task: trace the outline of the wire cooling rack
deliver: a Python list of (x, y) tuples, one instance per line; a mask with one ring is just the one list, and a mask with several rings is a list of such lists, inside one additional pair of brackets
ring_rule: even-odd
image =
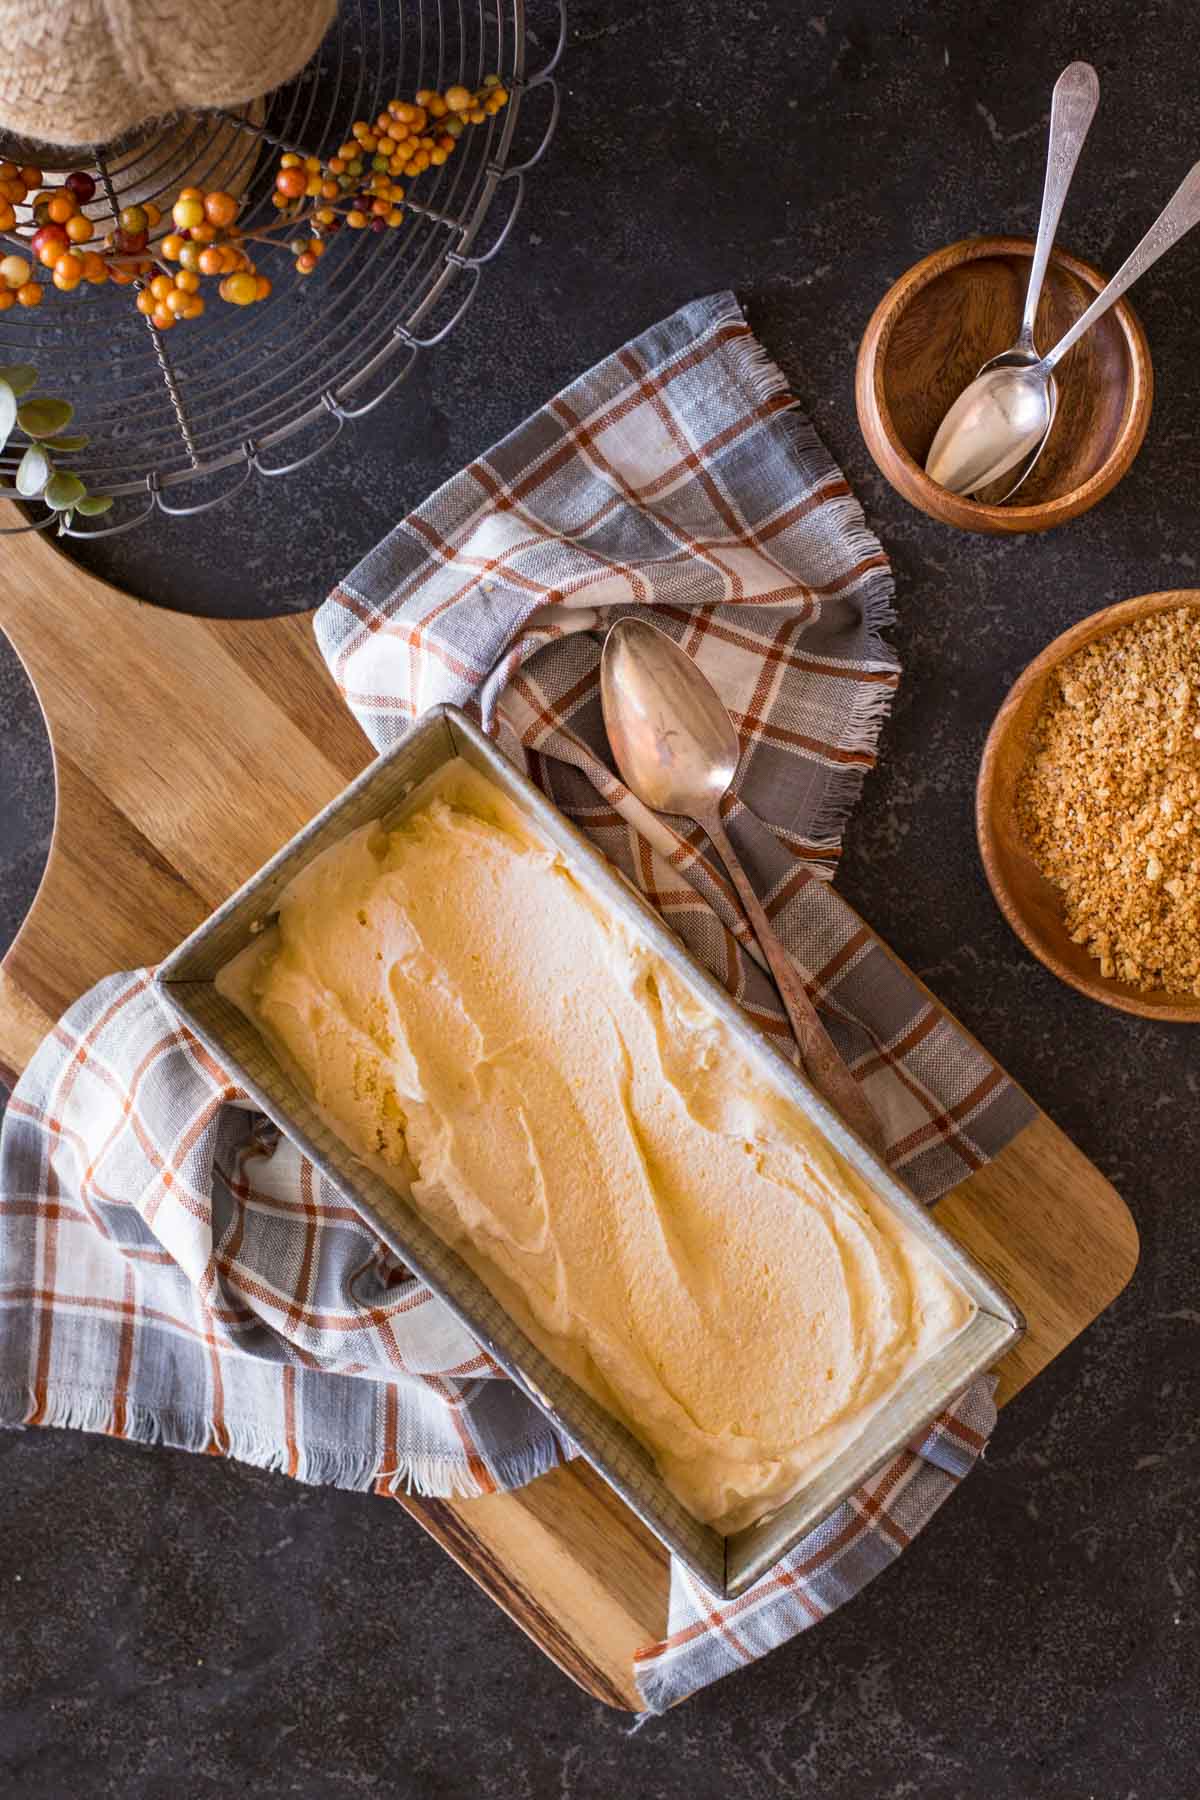
[[(383, 234), (339, 232), (311, 278), (296, 279), (286, 248), (262, 251), (257, 265), (276, 282), (268, 300), (244, 309), (217, 303), (169, 335), (158, 333), (133, 305), (133, 290), (109, 285), (48, 294), (43, 307), (0, 314), (0, 364), (32, 363), (41, 387), (71, 400), (87, 449), (55, 460), (121, 503), (102, 528), (73, 528), (69, 535), (94, 537), (126, 531), (155, 513), (182, 517), (216, 506), (256, 475), (272, 478), (290, 474), (317, 458), (350, 422), (372, 410), (403, 384), (420, 355), (443, 341), (474, 302), (486, 265), (501, 251), (521, 208), (526, 174), (543, 157), (557, 124), (560, 96), (553, 74), (565, 40), (565, 0), (544, 0), (537, 13), (537, 46), (523, 0), (342, 0), (335, 22), (313, 61), (288, 85), (238, 110), (219, 109), (177, 116), (122, 144), (64, 151), (0, 140), (0, 157), (37, 162), (49, 178), (80, 166), (96, 176), (98, 192), (86, 209), (102, 237), (123, 205), (154, 199), (167, 217), (180, 186), (223, 187), (243, 201), (239, 223), (247, 230), (278, 221), (270, 200), (281, 150), (332, 156), (357, 118), (373, 118), (390, 99), (460, 83), (475, 88), (494, 70), (510, 92), (510, 103), (480, 126), (467, 128), (449, 161), (408, 183), (404, 224)], [(13, 457), (0, 458), (0, 479), (11, 482)], [(52, 515), (20, 529), (45, 529), (56, 521)]]

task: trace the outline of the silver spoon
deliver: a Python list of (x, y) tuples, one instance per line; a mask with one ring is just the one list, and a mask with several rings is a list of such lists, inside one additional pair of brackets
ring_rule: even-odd
[(1016, 467), (1044, 437), (1052, 421), (1052, 372), (1062, 358), (1135, 281), (1200, 220), (1200, 165), (1195, 164), (1155, 222), (1104, 289), (1047, 354), (1031, 365), (993, 369), (978, 376), (954, 403), (939, 428), (925, 465), (932, 478), (954, 493), (972, 493)]
[(616, 622), (607, 635), (601, 661), (601, 695), (605, 726), (622, 779), (633, 794), (652, 810), (682, 815), (700, 823), (730, 874), (773, 976), (811, 1081), (854, 1131), (877, 1151), (883, 1148), (879, 1121), (826, 1031), (725, 832), (719, 807), (733, 784), (740, 758), (736, 730), (719, 696), (697, 665), (669, 637), (644, 621), (628, 618)]
[[(1053, 89), (1044, 186), (1037, 236), (1029, 276), (1020, 331), (1014, 345), (982, 364), (979, 375), (996, 368), (1030, 366), (1040, 360), (1034, 338), (1034, 327), (1047, 265), (1066, 197), (1079, 156), (1099, 102), (1099, 81), (1093, 66), (1081, 61), (1072, 63), (1061, 74)], [(1057, 383), (1050, 377), (1050, 414), (1042, 437), (1016, 481), (993, 503), (1000, 504), (1011, 497), (1027, 478), (1041, 454), (1050, 433), (1057, 407)]]

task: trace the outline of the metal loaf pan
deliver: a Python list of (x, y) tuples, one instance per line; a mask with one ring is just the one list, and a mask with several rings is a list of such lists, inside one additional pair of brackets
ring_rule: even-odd
[[(663, 1543), (714, 1593), (730, 1598), (743, 1592), (856, 1489), (863, 1480), (914, 1438), (973, 1378), (988, 1368), (1020, 1337), (1025, 1322), (1006, 1296), (846, 1126), (597, 850), (527, 781), (459, 710), (444, 706), (427, 714), (398, 747), (379, 758), (161, 964), (156, 977), (160, 992), (188, 1026), (400, 1257), (458, 1316), (484, 1348), (579, 1449)], [(817, 1126), (838, 1152), (936, 1255), (979, 1308), (967, 1328), (909, 1377), (854, 1441), (782, 1508), (760, 1523), (725, 1538), (687, 1512), (665, 1487), (646, 1449), (530, 1343), (480, 1281), (435, 1234), (405, 1198), (366, 1167), (325, 1125), (243, 1014), (216, 992), (215, 976), (271, 915), (285, 886), (322, 851), (366, 822), (397, 819), (415, 788), (456, 756), (490, 778), (585, 878), (591, 891), (635, 928), (726, 1024), (762, 1075)]]

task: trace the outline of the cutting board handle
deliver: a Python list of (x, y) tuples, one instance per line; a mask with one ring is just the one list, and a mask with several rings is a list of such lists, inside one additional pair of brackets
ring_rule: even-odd
[[(371, 757), (372, 749), (338, 695), (317, 653), (309, 615), (233, 622), (190, 616), (136, 600), (77, 566), (39, 532), (0, 537), (0, 623), (28, 672), (45, 718), (56, 783), (56, 818), (50, 853), (39, 892), (0, 969), (12, 1005), (5, 1016), (22, 1019), (16, 1038), (0, 1046), (0, 1061), (17, 1067), (61, 1009), (102, 974), (161, 956), (345, 785)], [(10, 503), (0, 511), (0, 526), (21, 521)]]

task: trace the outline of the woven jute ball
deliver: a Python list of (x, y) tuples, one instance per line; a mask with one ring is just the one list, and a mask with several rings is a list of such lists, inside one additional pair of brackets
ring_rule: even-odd
[(336, 0), (0, 0), (0, 130), (25, 139), (61, 145), (109, 143), (149, 120), (184, 109), (240, 105), (286, 81), (314, 54), (336, 10)]

